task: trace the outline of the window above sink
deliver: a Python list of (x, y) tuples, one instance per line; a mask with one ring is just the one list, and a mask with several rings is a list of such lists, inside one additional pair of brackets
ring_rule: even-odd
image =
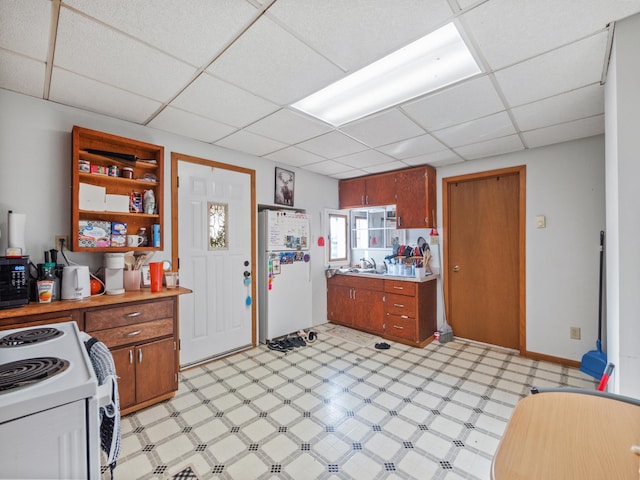
[(350, 211), (351, 249), (392, 249), (395, 243), (404, 243), (405, 231), (396, 228), (396, 210), (395, 205), (386, 206), (354, 209)]

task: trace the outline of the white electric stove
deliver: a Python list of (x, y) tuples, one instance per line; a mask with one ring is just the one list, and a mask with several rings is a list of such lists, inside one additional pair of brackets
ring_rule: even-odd
[(75, 321), (41, 326), (0, 331), (0, 436), (3, 440), (0, 450), (0, 468), (3, 478), (35, 478), (98, 479), (100, 475), (100, 443), (98, 409), (98, 381)]

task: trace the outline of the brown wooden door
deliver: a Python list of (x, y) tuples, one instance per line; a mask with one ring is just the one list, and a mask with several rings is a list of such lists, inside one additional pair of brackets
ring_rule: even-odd
[(135, 404), (136, 402), (135, 389), (136, 385), (135, 372), (134, 353), (135, 347), (132, 346), (111, 350), (118, 379), (118, 388), (120, 407), (125, 408)]
[(174, 342), (173, 338), (167, 338), (136, 347), (135, 352), (136, 372), (136, 401), (140, 403), (177, 389), (175, 370), (175, 359)]
[(515, 349), (525, 348), (520, 343), (521, 303), (521, 272), (524, 268), (523, 242), (520, 232), (525, 232), (522, 225), (524, 214), (524, 196), (521, 192), (524, 188), (524, 166), (520, 169), (506, 169), (482, 176), (461, 177), (455, 181), (446, 178), (446, 256), (444, 264), (448, 295), (447, 318), (453, 328), (455, 336)]

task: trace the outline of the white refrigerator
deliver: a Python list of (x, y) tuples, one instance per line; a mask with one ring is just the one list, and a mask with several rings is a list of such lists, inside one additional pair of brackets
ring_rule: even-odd
[(290, 211), (265, 210), (259, 213), (258, 233), (259, 233), (258, 253), (259, 323), (259, 341), (264, 343), (312, 326), (311, 315), (312, 290), (311, 277), (311, 265), (309, 252), (310, 230), (309, 215)]

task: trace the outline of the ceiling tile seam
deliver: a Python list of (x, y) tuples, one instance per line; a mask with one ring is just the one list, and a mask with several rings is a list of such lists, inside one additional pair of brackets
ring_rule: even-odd
[(592, 115), (588, 115), (583, 117), (577, 118), (570, 120), (563, 121), (547, 125), (526, 130), (523, 131), (523, 133), (529, 133), (548, 128), (556, 127), (560, 126), (583, 120), (590, 119), (606, 115), (603, 113), (597, 113)]
[(162, 103), (162, 101), (155, 98), (149, 97), (139, 93), (129, 90), (123, 88), (103, 81), (103, 80), (96, 78), (62, 67), (53, 65), (52, 73), (54, 68), (61, 71), (67, 72), (72, 74), (83, 78), (118, 90), (132, 95), (152, 101), (155, 103)]
[[(271, 0), (271, 2), (262, 9), (258, 11), (256, 15), (243, 27), (239, 30), (237, 34), (232, 38), (207, 62), (199, 67), (192, 66), (197, 69), (190, 79), (186, 82), (184, 86), (175, 93), (172, 97), (167, 100), (141, 124), (146, 126), (152, 121), (173, 102), (189, 87), (204, 73), (208, 73), (205, 71), (212, 66), (214, 62), (218, 59), (236, 42), (265, 14), (266, 10), (274, 4), (276, 0)], [(225, 81), (217, 77), (214, 78)], [(256, 93), (248, 92), (254, 95)]]
[(539, 98), (535, 100), (529, 101), (528, 102), (508, 107), (511, 109), (515, 109), (534, 104), (570, 93), (574, 92), (593, 86), (601, 86), (600, 81), (596, 81), (582, 85), (551, 95), (544, 97)]
[(12, 55), (36, 62), (40, 64), (46, 65), (46, 60), (43, 60), (39, 58), (20, 52), (13, 50), (0, 46), (0, 52), (6, 52)]
[(53, 67), (54, 63), (55, 51), (59, 21), (61, 0), (51, 0), (51, 13), (47, 55), (45, 67), (45, 76), (43, 88), (43, 94), (42, 98), (45, 100), (49, 100)]

